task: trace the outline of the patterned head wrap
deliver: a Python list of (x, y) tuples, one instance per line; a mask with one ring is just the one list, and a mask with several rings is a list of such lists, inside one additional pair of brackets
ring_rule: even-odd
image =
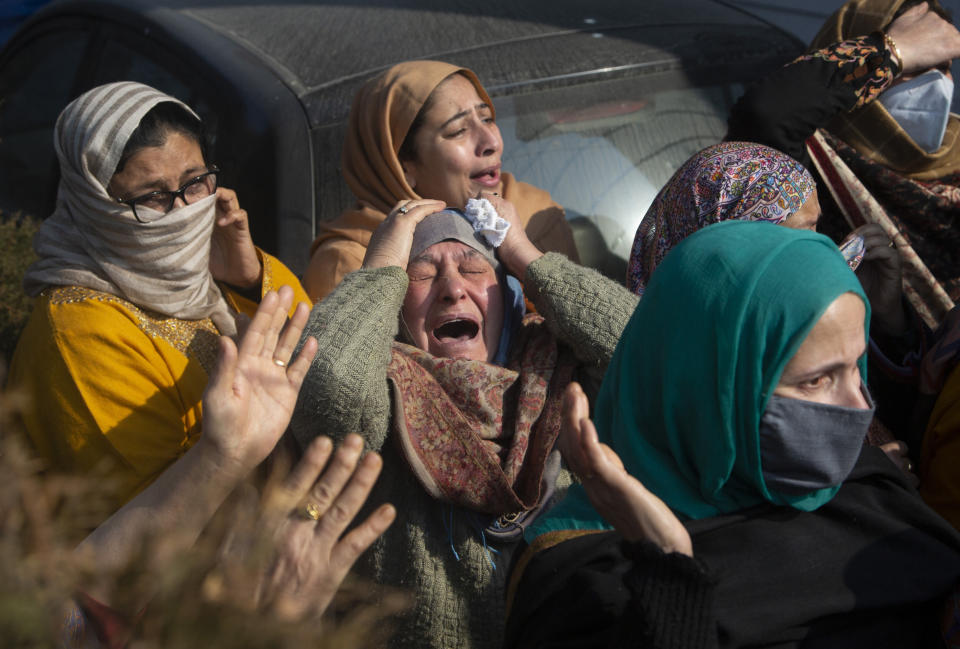
[(117, 82), (93, 88), (70, 103), (59, 116), (53, 135), (61, 173), (56, 210), (44, 222), (33, 239), (38, 259), (25, 274), (24, 287), (28, 295), (35, 296), (49, 285), (76, 285), (119, 296), (138, 306), (168, 316), (189, 320), (210, 318), (224, 335), (237, 333), (234, 317), (208, 269), (216, 205), (214, 196), (174, 210), (163, 218), (148, 224), (137, 223), (131, 209), (110, 197), (107, 188), (125, 147), (143, 117), (158, 103), (173, 102), (192, 112), (185, 104), (148, 86), (132, 82)]
[(799, 209), (815, 189), (815, 180), (799, 162), (775, 149), (755, 143), (725, 142), (707, 148), (696, 154), (683, 165), (660, 192), (645, 215), (635, 236), (627, 273), (627, 286), (636, 293), (642, 295), (654, 270), (671, 248), (690, 235), (710, 224), (728, 220), (764, 221), (780, 224)]

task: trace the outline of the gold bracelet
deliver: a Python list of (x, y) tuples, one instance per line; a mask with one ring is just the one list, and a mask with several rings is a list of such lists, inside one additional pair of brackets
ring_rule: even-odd
[(903, 73), (903, 58), (894, 40), (885, 32), (883, 32), (883, 38), (886, 46), (890, 53), (894, 63), (898, 66), (899, 73)]

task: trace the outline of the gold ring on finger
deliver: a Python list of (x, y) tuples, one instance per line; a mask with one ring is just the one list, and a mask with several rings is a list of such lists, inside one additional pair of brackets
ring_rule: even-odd
[(281, 359), (275, 358), (274, 357), (273, 362), (274, 364), (280, 367), (286, 367), (287, 363)]
[(302, 519), (317, 521), (322, 517), (322, 512), (319, 504), (313, 501), (308, 501), (298, 508), (297, 513)]

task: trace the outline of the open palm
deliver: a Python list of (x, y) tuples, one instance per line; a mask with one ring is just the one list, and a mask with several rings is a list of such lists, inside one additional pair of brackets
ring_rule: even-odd
[(253, 319), (237, 345), (229, 338), (221, 338), (218, 363), (203, 397), (203, 435), (217, 448), (224, 460), (247, 470), (252, 469), (269, 454), (287, 427), (304, 377), (317, 349), (316, 341), (309, 337), (295, 360), (288, 363), (309, 316), (309, 311), (305, 304), (300, 304), (289, 323), (286, 316), (293, 301), (293, 290), (285, 285), (278, 293), (270, 291), (263, 299)]

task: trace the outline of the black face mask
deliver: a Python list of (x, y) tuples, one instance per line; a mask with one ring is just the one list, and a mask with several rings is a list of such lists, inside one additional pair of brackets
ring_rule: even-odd
[(864, 384), (860, 386), (870, 408), (863, 409), (846, 407), (775, 396), (771, 396), (760, 424), (760, 441), (761, 463), (764, 480), (768, 489), (785, 494), (799, 495), (839, 485), (849, 475), (859, 456), (876, 407)]

